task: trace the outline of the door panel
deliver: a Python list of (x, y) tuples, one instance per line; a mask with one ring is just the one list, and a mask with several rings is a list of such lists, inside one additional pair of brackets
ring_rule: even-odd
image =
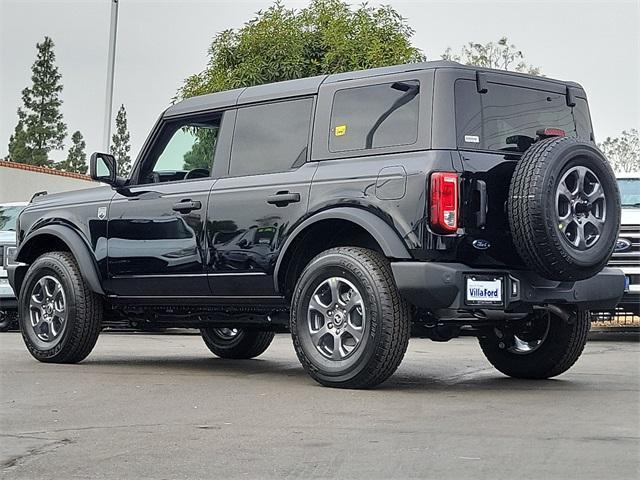
[(304, 217), (307, 208), (310, 186), (317, 164), (305, 164), (297, 170), (271, 174), (219, 179), (212, 189), (208, 213), (207, 234), (211, 251), (210, 258), (210, 285), (213, 294), (219, 296), (264, 296), (275, 295), (273, 284), (273, 271), (281, 248), (294, 223)]
[(205, 270), (207, 250), (205, 246), (205, 222), (208, 197), (214, 180), (208, 178), (199, 180), (142, 185), (134, 187), (125, 192), (117, 193), (111, 203), (108, 225), (108, 264), (110, 288), (119, 296), (169, 296), (206, 295), (210, 294)]
[(210, 287), (213, 295), (224, 297), (261, 297), (276, 296), (273, 284), (273, 273), (279, 252), (293, 224), (302, 219), (306, 213), (311, 182), (318, 165), (308, 163), (308, 150), (315, 99), (308, 97), (247, 106), (237, 109), (228, 169), (223, 178), (219, 179), (212, 189), (208, 212), (207, 234), (210, 251), (209, 260)]

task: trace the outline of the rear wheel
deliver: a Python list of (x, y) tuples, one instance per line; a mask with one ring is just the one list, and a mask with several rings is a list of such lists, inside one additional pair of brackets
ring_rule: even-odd
[(566, 371), (577, 361), (585, 346), (590, 326), (590, 312), (579, 312), (567, 321), (548, 311), (541, 311), (531, 315), (523, 321), (518, 321), (500, 328), (494, 328), (488, 331), (480, 339), (480, 345), (485, 356), (496, 369), (508, 376), (526, 379), (543, 379), (556, 376)]
[(312, 260), (300, 276), (294, 294), (291, 311), (291, 331), (295, 350), (300, 361), (309, 375), (323, 385), (344, 388), (365, 388), (374, 386), (386, 380), (398, 368), (407, 348), (410, 331), (409, 305), (399, 296), (387, 259), (377, 252), (361, 248), (349, 247), (340, 247), (323, 252)]
[(100, 333), (103, 313), (103, 306), (101, 297), (93, 292), (83, 278), (73, 256), (67, 252), (50, 252), (41, 256), (33, 262), (26, 275), (22, 287), (19, 302), (20, 328), (27, 348), (36, 359), (43, 362), (64, 363), (76, 363), (84, 359), (92, 350)]
[(235, 328), (220, 328), (208, 327), (201, 329), (201, 334), (204, 341), (210, 351), (220, 358), (233, 359), (248, 359), (256, 357), (264, 353), (271, 343), (274, 337), (274, 332), (246, 330)]

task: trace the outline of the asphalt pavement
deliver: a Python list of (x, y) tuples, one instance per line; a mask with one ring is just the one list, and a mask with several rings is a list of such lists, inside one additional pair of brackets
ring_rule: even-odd
[(300, 367), (287, 335), (278, 335), (269, 350), (256, 360), (226, 361), (212, 356), (197, 335), (103, 334), (89, 359), (77, 365), (40, 364), (30, 357), (18, 333), (0, 334), (0, 479), (253, 479), (282, 478), (396, 479), (419, 478), (450, 479), (635, 479), (640, 477), (640, 342), (590, 342), (575, 367), (555, 380), (523, 381), (506, 378), (489, 365), (472, 337), (441, 344), (419, 339), (412, 340), (402, 366), (392, 378), (376, 390), (356, 391), (323, 388), (311, 380)]

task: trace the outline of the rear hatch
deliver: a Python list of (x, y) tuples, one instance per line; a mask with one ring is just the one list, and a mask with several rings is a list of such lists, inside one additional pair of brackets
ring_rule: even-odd
[(503, 265), (518, 266), (522, 263), (514, 250), (509, 230), (506, 205), (511, 177), (521, 154), (539, 138), (537, 132), (546, 129), (555, 129), (555, 133), (579, 138), (588, 141), (594, 141), (586, 96), (579, 86), (555, 81), (505, 74), (479, 73), (475, 79), (457, 79), (454, 84), (456, 140), (463, 172), (462, 179), (462, 214), (461, 223), (466, 236), (458, 248), (459, 258), (472, 265), (482, 266)]

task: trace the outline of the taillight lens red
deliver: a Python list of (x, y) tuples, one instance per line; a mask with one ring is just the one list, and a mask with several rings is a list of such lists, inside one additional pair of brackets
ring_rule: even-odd
[(538, 136), (545, 137), (555, 137), (557, 136), (562, 137), (566, 135), (566, 133), (563, 129), (555, 128), (543, 128), (545, 129), (540, 129), (536, 132)]
[(438, 233), (448, 234), (456, 232), (458, 225), (458, 216), (459, 178), (457, 173), (449, 172), (435, 172), (431, 175), (430, 202), (430, 222), (432, 229)]

